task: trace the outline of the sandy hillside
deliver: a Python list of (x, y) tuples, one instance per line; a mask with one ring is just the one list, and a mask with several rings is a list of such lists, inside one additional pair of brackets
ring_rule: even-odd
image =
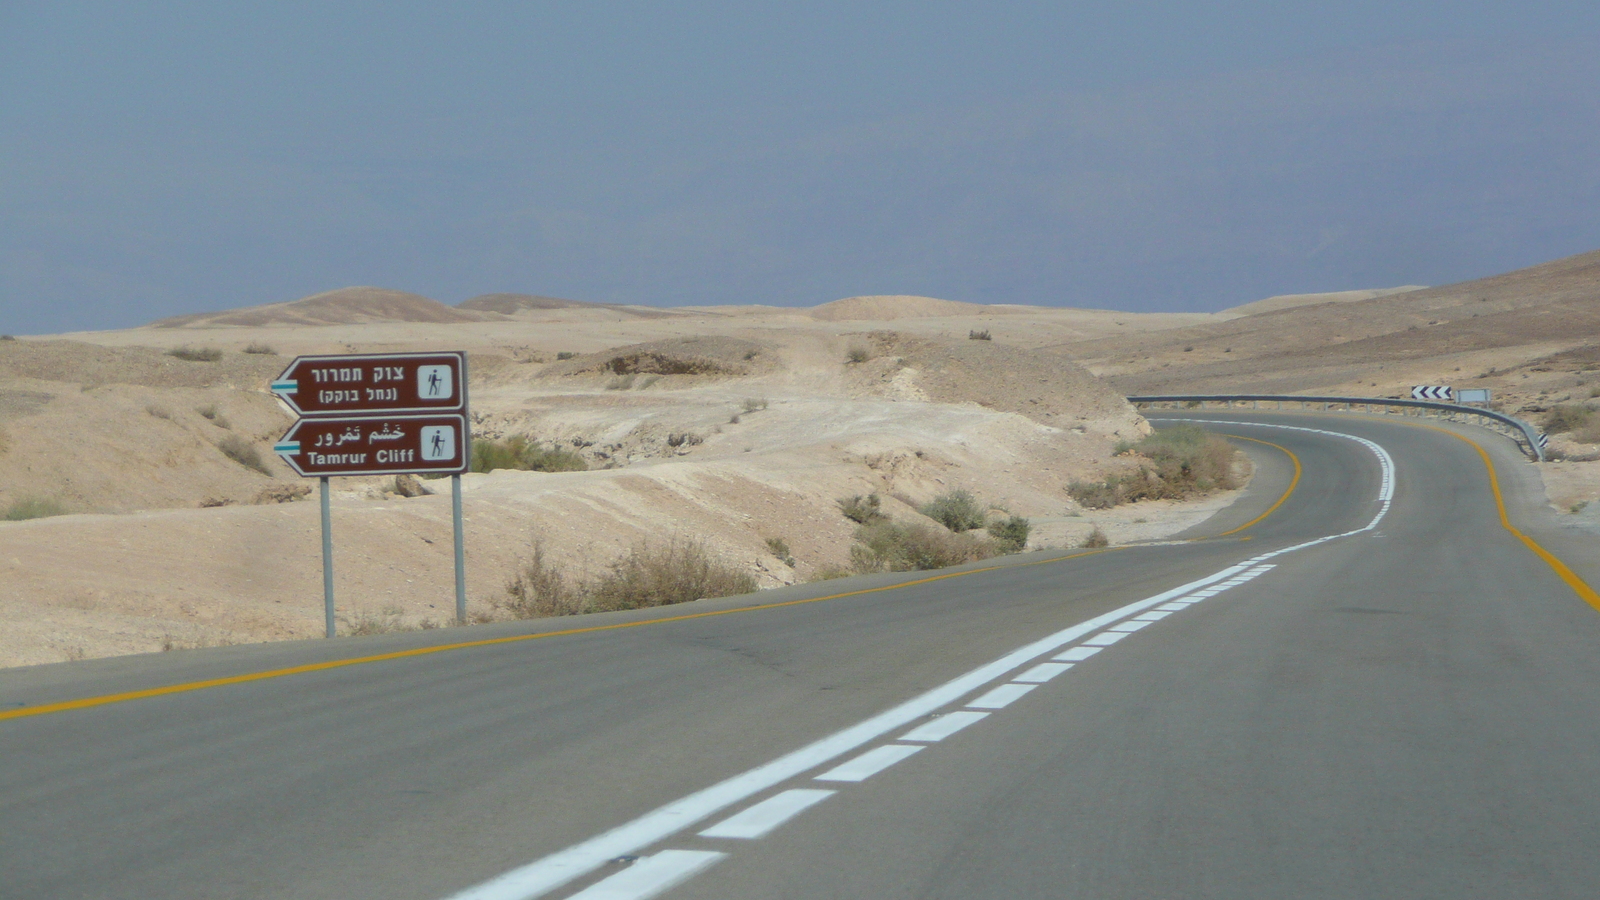
[[(1231, 313), (1256, 308), (1256, 313), (1133, 335), (1110, 335), (1051, 346), (1079, 361), (1127, 395), (1170, 393), (1317, 393), (1354, 396), (1408, 397), (1413, 384), (1490, 389), (1494, 408), (1543, 427), (1558, 404), (1588, 406), (1600, 424), (1600, 250), (1478, 280), (1333, 302), (1282, 305), (1267, 301), (1234, 308)], [(1600, 511), (1600, 426), (1552, 434), (1553, 456), (1565, 458), (1541, 467), (1553, 506), (1592, 517)]]
[[(1066, 483), (1132, 465), (1111, 455), (1115, 443), (1145, 434), (1149, 426), (1105, 381), (1040, 344), (1182, 326), (1215, 317), (979, 306), (918, 298), (885, 298), (833, 307), (871, 318), (816, 318), (813, 310), (748, 307), (673, 310), (647, 316), (632, 308), (494, 298), (465, 311), (399, 292), (357, 289), (122, 331), (0, 342), (0, 505), (45, 501), (70, 514), (0, 524), (0, 663), (17, 664), (206, 644), (317, 636), (322, 628), (317, 506), (269, 447), (291, 422), (265, 388), (294, 354), (459, 348), (469, 351), (474, 435), (486, 439), (520, 436), (580, 453), (592, 470), (556, 474), (502, 471), (464, 477), (470, 595), (474, 612), (488, 614), (535, 541), (572, 573), (596, 572), (637, 541), (690, 534), (770, 587), (805, 579), (847, 561), (855, 526), (838, 511), (837, 498), (877, 491), (894, 517), (916, 521), (915, 506), (954, 488), (970, 490), (995, 508), (1034, 519), (1034, 546), (1074, 545), (1096, 526), (1118, 541), (1161, 536), (1198, 521), (1230, 497), (1085, 514), (1066, 497)], [(439, 494), (409, 498), (396, 495), (394, 479), (336, 479), (334, 522), (339, 598), (347, 628), (444, 621), (452, 605), (448, 481), (424, 483)], [(789, 544), (793, 566), (772, 554), (773, 537)]]

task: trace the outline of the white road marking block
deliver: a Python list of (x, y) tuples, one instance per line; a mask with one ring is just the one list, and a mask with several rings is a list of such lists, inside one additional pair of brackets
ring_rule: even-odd
[(911, 746), (899, 744), (889, 744), (872, 749), (817, 776), (815, 780), (829, 781), (860, 782), (924, 749), (924, 746)]
[(997, 686), (976, 699), (966, 704), (968, 708), (991, 709), (998, 709), (1003, 708), (1035, 689), (1036, 685), (1030, 685), (1009, 683)]
[(756, 839), (764, 836), (797, 814), (833, 795), (835, 791), (811, 789), (794, 789), (783, 792), (757, 804), (699, 833), (702, 837), (715, 838)]
[(1100, 651), (1100, 647), (1088, 647), (1080, 645), (1069, 649), (1051, 658), (1057, 661), (1072, 662), (1081, 661), (1087, 659)]
[(676, 850), (663, 850), (657, 853), (639, 860), (623, 870), (570, 897), (569, 900), (646, 900), (657, 896), (699, 873), (727, 855), (720, 852)]
[(1109, 646), (1119, 641), (1128, 636), (1127, 632), (1118, 632), (1106, 631), (1095, 635), (1082, 643), (1085, 645), (1102, 647)]
[(1158, 611), (1151, 611), (1134, 617), (1134, 621), (1156, 622), (1170, 615), (1170, 612)]
[(1073, 667), (1073, 663), (1047, 662), (1038, 664), (1013, 679), (1014, 682), (1036, 684), (1046, 682)]
[(1122, 622), (1106, 630), (1116, 632), (1131, 633), (1140, 630), (1154, 623), (1150, 621), (1142, 621), (1135, 619)]
[(1156, 608), (1158, 610), (1172, 612), (1180, 611), (1189, 607), (1191, 603), (1184, 601), (1177, 601), (1165, 604)]
[(990, 715), (986, 712), (963, 711), (951, 712), (926, 722), (904, 735), (898, 740), (905, 741), (936, 742), (950, 736)]

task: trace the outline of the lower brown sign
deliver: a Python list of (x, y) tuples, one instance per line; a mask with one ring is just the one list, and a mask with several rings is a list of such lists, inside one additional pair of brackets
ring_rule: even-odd
[(463, 414), (419, 414), (305, 418), (298, 420), (273, 448), (296, 472), (304, 476), (338, 476), (419, 473), (454, 474), (468, 469), (470, 439)]

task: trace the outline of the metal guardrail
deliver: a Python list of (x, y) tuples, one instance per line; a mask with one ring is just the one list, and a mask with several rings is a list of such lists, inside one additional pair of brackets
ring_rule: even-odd
[(1444, 414), (1450, 421), (1461, 421), (1460, 416), (1469, 416), (1489, 420), (1491, 428), (1507, 435), (1531, 458), (1541, 462), (1545, 461), (1544, 436), (1525, 421), (1491, 410), (1434, 401), (1388, 398), (1250, 394), (1226, 395), (1164, 395), (1128, 397), (1129, 402), (1141, 406), (1163, 403), (1203, 406), (1208, 403), (1226, 404), (1226, 408), (1235, 408), (1234, 403), (1251, 403), (1255, 409), (1263, 402), (1276, 402), (1281, 410), (1284, 403), (1298, 403), (1302, 409), (1308, 404), (1321, 406), (1323, 410), (1343, 405), (1350, 411), (1361, 405), (1370, 413), (1374, 407), (1413, 409)]

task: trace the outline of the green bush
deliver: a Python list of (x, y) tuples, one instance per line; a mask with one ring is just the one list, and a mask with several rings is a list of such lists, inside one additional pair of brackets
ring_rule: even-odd
[(1102, 509), (1125, 503), (1154, 499), (1179, 499), (1217, 489), (1230, 489), (1236, 486), (1232, 472), (1234, 450), (1225, 440), (1192, 424), (1180, 424), (1154, 433), (1135, 443), (1117, 445), (1117, 453), (1131, 452), (1142, 458), (1137, 471), (1108, 477), (1102, 482), (1073, 481), (1067, 492), (1085, 508)]
[(864, 497), (860, 495), (838, 499), (836, 502), (845, 517), (862, 525), (869, 525), (888, 518), (881, 510), (881, 498), (874, 493)]
[(65, 515), (67, 510), (57, 501), (41, 498), (18, 498), (12, 502), (6, 510), (3, 518), (7, 521), (18, 521)]
[(185, 361), (212, 362), (220, 360), (223, 355), (222, 350), (215, 348), (202, 348), (180, 347), (167, 350), (165, 354)]
[(573, 451), (554, 446), (545, 448), (519, 435), (500, 441), (481, 439), (472, 441), (470, 471), (484, 473), (499, 469), (527, 470), (546, 472), (585, 471), (589, 468), (582, 456)]
[(955, 490), (939, 496), (919, 508), (920, 513), (939, 522), (953, 532), (962, 532), (983, 527), (985, 520), (984, 508), (969, 491)]
[(1031, 524), (1027, 518), (1012, 515), (1008, 518), (989, 523), (987, 530), (1001, 552), (1006, 554), (1021, 552), (1026, 546), (1031, 529)]
[(237, 463), (261, 474), (271, 476), (272, 472), (267, 466), (257, 447), (238, 435), (230, 434), (217, 443), (218, 449), (227, 457)]
[(992, 557), (998, 552), (993, 542), (967, 534), (960, 534), (919, 524), (904, 524), (891, 521), (881, 521), (857, 528), (855, 536), (857, 542), (851, 549), (851, 565), (858, 573), (911, 571), (937, 569)]

